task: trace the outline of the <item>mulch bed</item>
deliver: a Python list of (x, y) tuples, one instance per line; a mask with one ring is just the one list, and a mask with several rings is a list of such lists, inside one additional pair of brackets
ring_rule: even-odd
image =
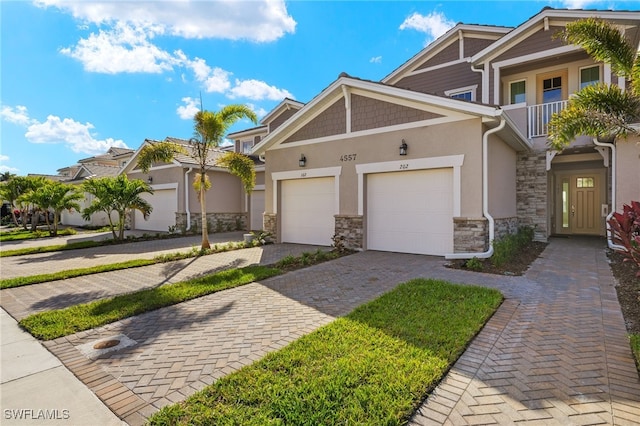
[[(482, 264), (482, 269), (476, 271), (501, 275), (523, 275), (533, 261), (538, 258), (547, 245), (547, 243), (531, 241), (516, 255), (509, 261), (499, 267), (494, 266), (490, 259), (478, 259)], [(448, 268), (471, 270), (466, 267), (466, 260), (453, 260), (447, 266)]]

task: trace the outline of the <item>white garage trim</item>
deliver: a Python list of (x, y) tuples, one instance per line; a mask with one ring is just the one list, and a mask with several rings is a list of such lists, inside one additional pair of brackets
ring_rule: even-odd
[(150, 186), (154, 191), (157, 190), (172, 189), (176, 189), (178, 188), (178, 184), (176, 183), (169, 183), (167, 184), (160, 184), (150, 185)]
[(149, 220), (145, 221), (143, 216), (137, 209), (134, 213), (135, 220), (134, 224), (136, 229), (155, 231), (166, 231), (169, 226), (175, 225), (175, 216), (178, 206), (178, 183), (169, 183), (163, 184), (150, 185), (155, 194), (142, 193), (141, 197), (149, 202), (154, 209)]
[(358, 215), (364, 215), (364, 174), (376, 173), (409, 171), (453, 167), (453, 216), (456, 217), (460, 216), (461, 202), (461, 167), (464, 161), (464, 154), (456, 155), (394, 161), (364, 164), (356, 165), (356, 172), (358, 175)]
[(301, 179), (324, 177), (334, 177), (334, 192), (335, 196), (334, 209), (334, 214), (339, 214), (339, 177), (341, 173), (342, 166), (336, 166), (338, 167), (333, 167), (309, 169), (305, 169), (272, 173), (271, 175), (273, 183), (273, 213), (278, 213), (278, 181), (284, 180)]

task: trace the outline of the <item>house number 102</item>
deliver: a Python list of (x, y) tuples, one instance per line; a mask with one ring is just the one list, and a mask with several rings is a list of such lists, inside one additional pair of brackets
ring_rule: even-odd
[(403, 163), (404, 164), (400, 164), (400, 170), (404, 170), (409, 168), (409, 164)]

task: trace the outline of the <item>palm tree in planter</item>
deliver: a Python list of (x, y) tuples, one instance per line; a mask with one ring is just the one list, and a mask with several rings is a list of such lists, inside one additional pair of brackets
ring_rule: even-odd
[[(114, 240), (124, 240), (124, 232), (126, 217), (132, 211), (137, 210), (141, 212), (145, 220), (148, 218), (152, 211), (152, 207), (149, 202), (142, 198), (141, 194), (146, 193), (153, 194), (152, 188), (145, 182), (139, 179), (129, 180), (126, 175), (122, 174), (115, 177), (107, 177), (90, 179), (84, 182), (82, 186), (83, 191), (93, 195), (95, 197), (90, 206), (83, 210), (82, 215), (85, 220), (89, 220), (94, 213), (98, 212), (102, 212), (106, 213), (112, 232)], [(118, 216), (117, 221), (115, 225), (111, 216), (112, 212), (116, 212)]]
[(212, 167), (217, 166), (227, 168), (230, 173), (240, 178), (247, 193), (252, 191), (255, 181), (255, 172), (253, 160), (244, 155), (229, 151), (213, 159), (211, 155), (212, 149), (219, 147), (223, 140), (229, 128), (240, 119), (246, 118), (257, 124), (257, 118), (254, 112), (244, 105), (228, 105), (217, 111), (200, 110), (194, 117), (194, 128), (195, 136), (189, 140), (189, 150), (176, 143), (166, 141), (143, 147), (138, 158), (138, 165), (143, 172), (148, 172), (152, 165), (157, 162), (169, 162), (173, 160), (176, 154), (188, 155), (198, 163), (198, 173), (195, 174), (193, 183), (194, 189), (198, 192), (201, 209), (202, 237), (201, 249), (209, 249), (206, 203), (205, 193), (212, 186), (206, 172)]
[(565, 30), (561, 35), (567, 43), (579, 45), (595, 60), (611, 64), (612, 71), (618, 76), (626, 78), (630, 86), (630, 90), (624, 90), (618, 86), (602, 83), (584, 87), (568, 100), (567, 107), (559, 113), (553, 115), (549, 123), (549, 137), (550, 145), (559, 151), (567, 146), (578, 136), (585, 135), (613, 142), (617, 138), (640, 134), (640, 130), (637, 126), (640, 121), (640, 57), (637, 50), (617, 29), (607, 22), (596, 18), (589, 18), (568, 23)]

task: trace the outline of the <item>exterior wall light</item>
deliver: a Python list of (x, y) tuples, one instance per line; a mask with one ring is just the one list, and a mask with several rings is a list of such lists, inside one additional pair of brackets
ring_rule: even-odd
[(303, 153), (301, 156), (299, 160), (299, 167), (305, 167), (306, 163), (306, 158)]
[(403, 156), (407, 155), (407, 152), (408, 146), (404, 139), (402, 139), (402, 142), (399, 148), (399, 155)]
[(147, 182), (150, 184), (152, 184), (153, 180), (152, 176), (148, 176)]

